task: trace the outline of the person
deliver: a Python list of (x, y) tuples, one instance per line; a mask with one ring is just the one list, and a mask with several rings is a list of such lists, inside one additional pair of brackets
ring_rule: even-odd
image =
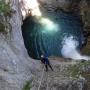
[(43, 64), (45, 65), (46, 71), (47, 72), (48, 71), (48, 67), (50, 67), (53, 72), (53, 69), (48, 59), (48, 58), (43, 55), (41, 55), (41, 59), (40, 59)]

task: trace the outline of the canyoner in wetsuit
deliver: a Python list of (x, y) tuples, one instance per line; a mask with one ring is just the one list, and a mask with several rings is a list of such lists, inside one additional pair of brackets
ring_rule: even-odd
[(53, 69), (48, 59), (48, 58), (43, 55), (41, 55), (41, 62), (45, 65), (46, 71), (48, 71), (48, 67), (50, 67), (53, 72)]

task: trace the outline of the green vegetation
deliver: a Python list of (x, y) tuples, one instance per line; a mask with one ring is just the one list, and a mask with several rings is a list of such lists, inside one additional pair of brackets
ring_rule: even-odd
[(0, 32), (4, 32), (5, 28), (5, 25), (1, 23), (0, 24)]
[(6, 3), (5, 0), (0, 0), (0, 13), (2, 13), (6, 16), (8, 16), (10, 13), (10, 7), (9, 3)]
[(28, 80), (27, 82), (26, 80), (24, 87), (23, 85), (23, 90), (30, 90), (32, 87), (32, 81), (34, 80)]
[(2, 34), (7, 34), (8, 32), (8, 25), (7, 21), (2, 21), (4, 22), (0, 22), (0, 32), (4, 33)]
[(0, 32), (4, 33), (4, 34), (8, 32), (8, 25), (9, 25), (7, 20), (8, 16), (12, 15), (11, 14), (11, 12), (9, 3), (6, 3), (5, 0), (0, 0)]
[(86, 71), (87, 73), (86, 68), (87, 70), (88, 66), (90, 66), (90, 62), (88, 61), (82, 61), (84, 62), (80, 62), (76, 64), (69, 67), (69, 73), (71, 77), (75, 78), (79, 78), (79, 76), (83, 76), (84, 78), (85, 74), (87, 74)]
[(82, 54), (85, 55), (90, 55), (90, 43), (89, 40), (85, 48), (82, 49)]

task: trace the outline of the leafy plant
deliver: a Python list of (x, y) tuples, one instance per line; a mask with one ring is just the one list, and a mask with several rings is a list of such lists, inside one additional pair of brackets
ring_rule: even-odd
[(9, 24), (7, 20), (8, 17), (6, 17), (11, 15), (11, 12), (9, 3), (6, 3), (5, 0), (0, 0), (0, 32), (4, 33), (4, 34), (8, 33), (8, 28)]
[(0, 0), (0, 13), (2, 13), (6, 16), (10, 14), (10, 7), (9, 3), (6, 3), (5, 0)]
[(28, 82), (27, 80), (24, 86), (23, 85), (23, 90), (30, 90), (32, 87), (32, 80), (28, 80)]
[(1, 23), (0, 24), (0, 32), (4, 32), (5, 28), (5, 25)]
[(0, 32), (4, 33), (2, 34), (7, 34), (8, 32), (8, 22), (6, 20), (1, 22), (0, 20)]

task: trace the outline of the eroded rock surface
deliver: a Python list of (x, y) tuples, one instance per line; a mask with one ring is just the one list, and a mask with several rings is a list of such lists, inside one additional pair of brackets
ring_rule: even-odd
[(10, 2), (11, 10), (14, 11), (14, 12), (10, 18), (9, 17), (10, 28), (9, 26), (10, 32), (7, 33), (9, 34), (4, 34), (0, 33), (0, 90), (21, 90), (22, 87), (24, 82), (27, 80), (29, 80), (32, 76), (31, 69), (32, 71), (32, 69), (36, 71), (36, 68), (38, 68), (37, 64), (39, 63), (35, 64), (34, 60), (30, 59), (24, 46), (21, 30), (22, 19), (21, 12), (19, 6), (19, 1), (17, 0), (10, 0)]

